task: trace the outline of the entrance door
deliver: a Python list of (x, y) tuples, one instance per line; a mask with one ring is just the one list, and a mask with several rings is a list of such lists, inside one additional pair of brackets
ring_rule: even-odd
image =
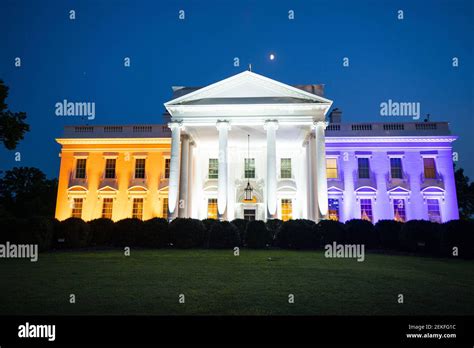
[(244, 209), (243, 211), (244, 219), (248, 221), (254, 221), (256, 217), (256, 209)]

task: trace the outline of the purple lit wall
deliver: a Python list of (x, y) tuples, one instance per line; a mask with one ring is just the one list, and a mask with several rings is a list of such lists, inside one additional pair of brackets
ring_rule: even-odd
[[(339, 199), (339, 207), (340, 222), (355, 218), (361, 218), (360, 199), (370, 199), (372, 206), (373, 222), (383, 219), (395, 219), (394, 202), (404, 201), (407, 220), (420, 219), (428, 220), (436, 218), (436, 203), (439, 207), (439, 219), (443, 222), (459, 218), (454, 177), (451, 143), (452, 139), (448, 139), (434, 136), (426, 139), (419, 137), (407, 137), (406, 142), (399, 138), (392, 141), (392, 137), (379, 137), (370, 139), (362, 137), (342, 138), (326, 138), (327, 158), (337, 158), (339, 175), (337, 179), (328, 179), (328, 198)], [(358, 157), (364, 157), (369, 159), (370, 167), (370, 178), (359, 179), (358, 172)], [(403, 173), (402, 178), (391, 178), (390, 161), (391, 156), (401, 159)], [(425, 157), (434, 159), (436, 173), (434, 178), (425, 178), (423, 161)], [(435, 202), (434, 212), (428, 213), (427, 201)]]

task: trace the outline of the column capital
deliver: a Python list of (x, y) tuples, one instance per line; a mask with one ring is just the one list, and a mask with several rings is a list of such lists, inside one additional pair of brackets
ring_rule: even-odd
[(314, 121), (312, 125), (312, 129), (316, 129), (318, 127), (323, 127), (324, 131), (325, 130), (329, 123), (330, 122), (324, 121)]
[(183, 123), (182, 125), (182, 121), (173, 121), (168, 123), (168, 126), (171, 130), (172, 131), (176, 129), (180, 129), (180, 130), (184, 128)]
[(189, 134), (181, 134), (181, 140), (189, 140), (190, 138)]
[(216, 128), (219, 130), (230, 130), (231, 126), (230, 127), (230, 122), (226, 120), (218, 120), (216, 123)]
[(273, 129), (277, 130), (279, 125), (278, 121), (276, 120), (266, 120), (264, 124), (264, 130)]

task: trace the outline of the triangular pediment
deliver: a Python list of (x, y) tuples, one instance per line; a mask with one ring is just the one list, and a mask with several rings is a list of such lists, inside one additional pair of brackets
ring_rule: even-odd
[(165, 106), (192, 105), (238, 104), (308, 104), (330, 104), (333, 102), (322, 97), (282, 83), (249, 71), (245, 71), (228, 78), (189, 93), (165, 103)]

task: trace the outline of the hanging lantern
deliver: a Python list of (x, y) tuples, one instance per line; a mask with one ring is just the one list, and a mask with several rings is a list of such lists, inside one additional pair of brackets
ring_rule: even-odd
[(245, 189), (244, 188), (245, 196), (245, 201), (252, 201), (253, 197), (252, 196), (253, 189), (249, 182), (249, 180)]
[[(253, 189), (251, 185), (250, 186), (249, 178), (246, 186), (244, 190), (244, 193), (245, 201), (252, 201), (253, 199), (252, 195)], [(247, 158), (245, 171), (248, 172), (249, 168), (248, 167), (250, 163), (249, 148), (249, 141), (250, 135), (248, 135), (248, 156)]]

